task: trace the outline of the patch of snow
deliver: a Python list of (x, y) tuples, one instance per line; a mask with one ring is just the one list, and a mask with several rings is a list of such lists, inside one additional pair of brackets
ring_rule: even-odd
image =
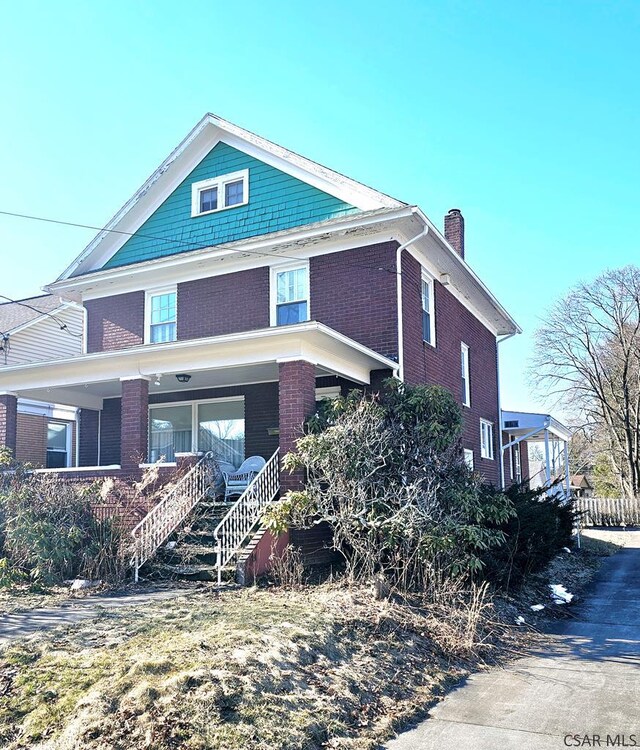
[(71, 583), (71, 590), (80, 590), (97, 587), (103, 582), (100, 580), (76, 579)]
[(561, 585), (557, 584), (550, 584), (549, 587), (551, 591), (551, 597), (556, 604), (569, 604), (575, 596), (571, 593), (569, 593), (565, 587)]
[(539, 611), (544, 609), (546, 607), (545, 606), (541, 604), (531, 605), (530, 609), (534, 611)]
[(524, 617), (520, 616), (519, 615), (516, 619), (516, 624), (520, 625), (525, 624), (526, 621), (525, 621)]
[(177, 542), (175, 541), (168, 541), (165, 546), (166, 549), (171, 550), (175, 548), (177, 544)]

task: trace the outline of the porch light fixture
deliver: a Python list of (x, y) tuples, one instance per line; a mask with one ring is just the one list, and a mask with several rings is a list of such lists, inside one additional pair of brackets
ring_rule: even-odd
[(176, 374), (176, 379), (181, 383), (188, 383), (191, 379), (192, 376), (189, 374), (184, 373), (180, 374)]

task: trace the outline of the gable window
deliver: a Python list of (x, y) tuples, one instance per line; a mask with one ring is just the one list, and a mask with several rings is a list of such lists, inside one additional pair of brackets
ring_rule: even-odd
[(485, 459), (493, 459), (494, 457), (493, 423), (481, 418), (480, 423), (481, 449), (481, 457)]
[(462, 394), (462, 402), (465, 407), (470, 407), (471, 403), (470, 396), (469, 357), (469, 347), (465, 344), (461, 342), (461, 372)]
[(435, 320), (434, 297), (434, 284), (433, 280), (427, 273), (423, 271), (421, 285), (422, 307), (422, 318), (423, 340), (431, 345), (435, 346)]
[(249, 170), (240, 171), (201, 181), (192, 184), (192, 195), (191, 216), (195, 217), (247, 204), (249, 196)]
[(300, 266), (272, 269), (272, 324), (277, 326), (293, 324), (309, 320), (309, 269), (307, 264)]
[(177, 337), (177, 292), (172, 289), (147, 294), (147, 308), (146, 312), (147, 330), (147, 343), (161, 343), (175, 341)]

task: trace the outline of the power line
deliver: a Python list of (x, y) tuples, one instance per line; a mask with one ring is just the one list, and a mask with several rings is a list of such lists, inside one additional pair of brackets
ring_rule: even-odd
[[(63, 331), (76, 338), (82, 338), (82, 333), (78, 334), (74, 333), (69, 329), (67, 324), (51, 313), (37, 308), (23, 301), (13, 299), (5, 295), (0, 294), (0, 298), (6, 300), (6, 302), (21, 306), (31, 310), (41, 315), (46, 316), (54, 320)], [(0, 332), (0, 336), (4, 337), (8, 337), (9, 334)]]
[[(138, 237), (164, 243), (171, 243), (186, 247), (193, 251), (209, 248), (211, 245), (200, 245), (175, 238), (154, 236), (137, 232), (131, 232), (86, 224), (21, 213), (0, 210), (0, 215), (53, 224), (78, 228), (90, 229), (99, 233), (112, 233), (129, 237)], [(300, 257), (279, 254), (275, 255), (268, 253), (238, 248), (229, 248), (232, 252), (271, 258), (275, 257), (299, 262)], [(358, 268), (366, 270), (383, 271), (396, 275), (400, 275), (402, 271), (381, 266), (369, 266), (361, 264), (347, 264), (342, 268)]]

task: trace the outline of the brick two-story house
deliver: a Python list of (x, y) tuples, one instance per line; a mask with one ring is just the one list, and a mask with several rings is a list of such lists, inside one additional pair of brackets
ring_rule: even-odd
[[(0, 369), (0, 443), (16, 448), (16, 398), (42, 399), (79, 408), (78, 468), (132, 473), (148, 461), (174, 462), (176, 454), (210, 450), (238, 465), (245, 456), (288, 452), (318, 398), (358, 387), (375, 388), (392, 373), (409, 384), (440, 383), (451, 390), (465, 413), (463, 443), (467, 460), (493, 484), (503, 483), (498, 375), (498, 341), (519, 332), (518, 326), (465, 261), (463, 216), (455, 208), (446, 215), (442, 234), (420, 208), (395, 199), (304, 158), (213, 115), (206, 115), (47, 291), (85, 307), (85, 333), (81, 355), (42, 363), (17, 364)], [(296, 486), (301, 477), (282, 474), (282, 488)]]

